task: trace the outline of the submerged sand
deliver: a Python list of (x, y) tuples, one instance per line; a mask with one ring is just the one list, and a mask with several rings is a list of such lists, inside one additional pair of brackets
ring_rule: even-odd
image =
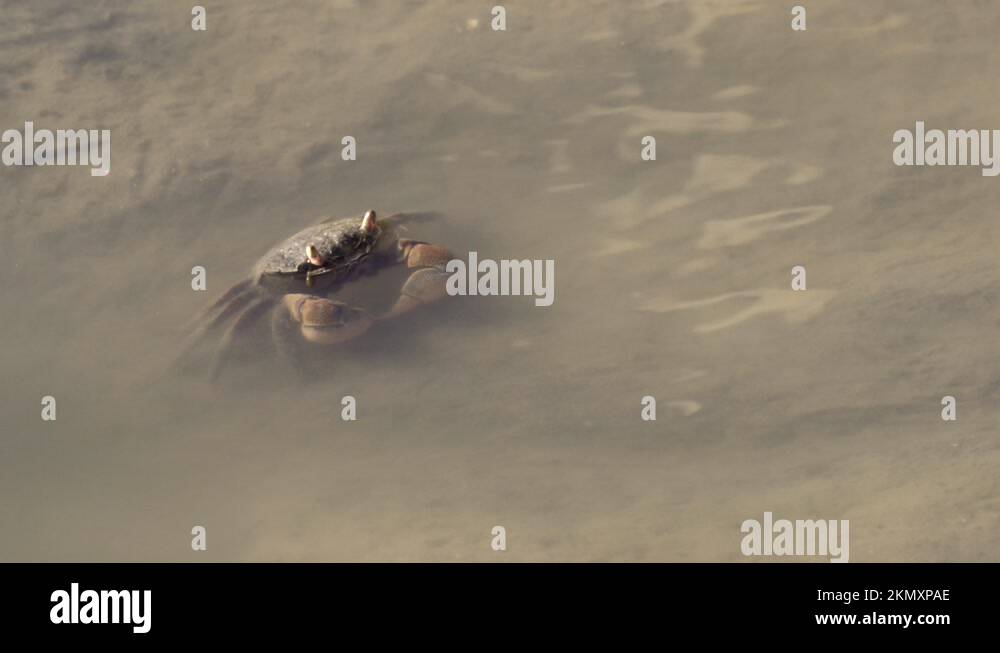
[[(791, 519), (850, 519), (851, 561), (997, 561), (1000, 542), (996, 392), (1000, 391), (996, 196), (1000, 183), (972, 168), (893, 167), (890, 134), (923, 119), (943, 128), (995, 128), (998, 8), (988, 3), (846, 2), (809, 5), (807, 32), (791, 31), (787, 3), (764, 1), (598, 3), (508, 2), (508, 31), (490, 31), (488, 7), (473, 2), (214, 2), (205, 33), (190, 30), (190, 3), (62, 2), (0, 3), (0, 129), (20, 128), (27, 119), (50, 128), (109, 128), (114, 135), (111, 175), (92, 178), (84, 168), (1, 168), (0, 229), (3, 327), (0, 456), (0, 560), (530, 560), (741, 561), (739, 524), (769, 511)], [(179, 347), (181, 327), (215, 295), (242, 278), (268, 246), (322, 216), (359, 214), (365, 209), (438, 211), (446, 218), (427, 237), (483, 256), (556, 260), (556, 303), (540, 309), (527, 297), (476, 299), (458, 311), (421, 315), (336, 355), (308, 383), (269, 373), (264, 363), (222, 382), (164, 371)], [(493, 525), (507, 528), (508, 550), (500, 555), (489, 547)], [(40, 397), (58, 398), (58, 421), (39, 420)], [(358, 421), (341, 422), (341, 396), (358, 397)], [(209, 293), (191, 292), (194, 265), (208, 268)], [(790, 269), (807, 267), (809, 290), (790, 291)], [(658, 421), (640, 420), (641, 397), (658, 398)], [(957, 397), (958, 421), (941, 421), (941, 397)], [(192, 553), (190, 530), (208, 528), (208, 551)], [(657, 138), (657, 161), (639, 160), (640, 139)], [(344, 135), (358, 139), (358, 160), (340, 160)]]

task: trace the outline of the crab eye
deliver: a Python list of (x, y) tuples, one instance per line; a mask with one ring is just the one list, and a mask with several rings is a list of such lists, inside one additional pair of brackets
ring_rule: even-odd
[(370, 210), (366, 212), (362, 221), (361, 229), (365, 232), (373, 232), (377, 227), (376, 218), (376, 214), (374, 210)]
[(317, 248), (312, 243), (306, 246), (306, 255), (310, 264), (317, 266), (321, 266), (324, 264), (324, 260)]

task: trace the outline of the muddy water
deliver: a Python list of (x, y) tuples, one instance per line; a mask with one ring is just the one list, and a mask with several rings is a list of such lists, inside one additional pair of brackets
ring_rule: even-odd
[[(82, 168), (2, 168), (2, 437), (0, 441), (0, 558), (7, 560), (741, 560), (739, 524), (768, 510), (787, 518), (851, 520), (851, 560), (996, 560), (1000, 542), (995, 396), (999, 390), (996, 182), (973, 168), (897, 168), (891, 164), (891, 133), (923, 119), (942, 128), (996, 128), (996, 41), (1000, 10), (990, 3), (847, 2), (810, 5), (806, 33), (790, 31), (787, 2), (708, 2), (508, 3), (508, 31), (490, 31), (488, 8), (475, 3), (213, 2), (205, 34), (190, 30), (190, 2), (0, 3), (0, 126), (112, 129), (112, 174), (93, 178)], [(366, 209), (436, 211), (443, 217), (420, 236), (494, 258), (556, 259), (556, 303), (540, 309), (527, 297), (474, 299), (391, 326), (311, 364), (306, 376), (280, 372), (250, 350), (245, 366), (217, 382), (170, 370), (187, 320), (248, 270), (272, 244), (324, 215), (356, 215)], [(807, 266), (809, 291), (793, 294), (788, 283), (793, 265)], [(208, 528), (208, 552), (195, 555), (189, 545), (193, 525)], [(493, 525), (507, 528), (509, 550), (499, 555), (488, 547)], [(341, 396), (358, 398), (358, 421), (341, 422)], [(958, 422), (940, 420), (943, 395), (958, 397)], [(41, 396), (57, 397), (57, 421), (39, 420)], [(189, 288), (194, 265), (208, 268), (208, 293)], [(658, 421), (639, 419), (644, 394), (658, 398)], [(642, 137), (657, 137), (657, 161), (639, 160)], [(340, 160), (344, 135), (358, 139), (358, 160)]]

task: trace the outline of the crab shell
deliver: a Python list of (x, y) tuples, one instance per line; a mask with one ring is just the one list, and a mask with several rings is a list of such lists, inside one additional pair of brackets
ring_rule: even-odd
[(356, 218), (331, 219), (304, 229), (275, 246), (256, 263), (252, 275), (257, 284), (288, 291), (302, 288), (302, 283), (317, 291), (341, 285), (360, 275), (371, 274), (382, 268), (397, 264), (400, 260), (399, 240), (395, 226), (403, 218), (399, 215), (377, 221), (374, 211), (369, 211), (361, 221)]

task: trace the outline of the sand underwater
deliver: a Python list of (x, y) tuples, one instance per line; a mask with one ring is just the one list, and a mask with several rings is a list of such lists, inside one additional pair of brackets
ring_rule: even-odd
[[(894, 167), (890, 135), (921, 120), (943, 128), (996, 128), (999, 7), (989, 3), (861, 1), (810, 4), (807, 32), (791, 31), (787, 3), (757, 0), (616, 3), (508, 2), (507, 31), (493, 32), (487, 2), (213, 2), (205, 33), (191, 30), (191, 2), (0, 2), (0, 131), (25, 125), (112, 130), (111, 174), (97, 178), (80, 167), (2, 167), (0, 334), (0, 559), (15, 561), (742, 561), (740, 524), (769, 512), (792, 519), (850, 519), (851, 561), (997, 561), (1000, 541), (996, 394), (1000, 391), (997, 180), (968, 167)], [(273, 373), (264, 361), (218, 382), (168, 371), (187, 321), (249, 270), (270, 245), (326, 215), (358, 215), (367, 210), (439, 212), (425, 237), (484, 257), (555, 260), (555, 302), (540, 308), (528, 297), (481, 297), (389, 327), (320, 361), (306, 380)], [(341, 421), (341, 397), (358, 398), (358, 421)], [(808, 269), (808, 291), (791, 291), (790, 269)], [(656, 396), (657, 421), (640, 420), (640, 399)], [(191, 268), (207, 268), (208, 291), (191, 291)], [(38, 418), (43, 396), (58, 400), (57, 421)], [(208, 551), (191, 551), (193, 526), (207, 528)], [(641, 138), (657, 139), (657, 161), (640, 160)], [(958, 420), (941, 420), (943, 396), (956, 397)], [(507, 551), (489, 547), (494, 525), (507, 529)], [(357, 139), (357, 161), (340, 158), (344, 135)]]

